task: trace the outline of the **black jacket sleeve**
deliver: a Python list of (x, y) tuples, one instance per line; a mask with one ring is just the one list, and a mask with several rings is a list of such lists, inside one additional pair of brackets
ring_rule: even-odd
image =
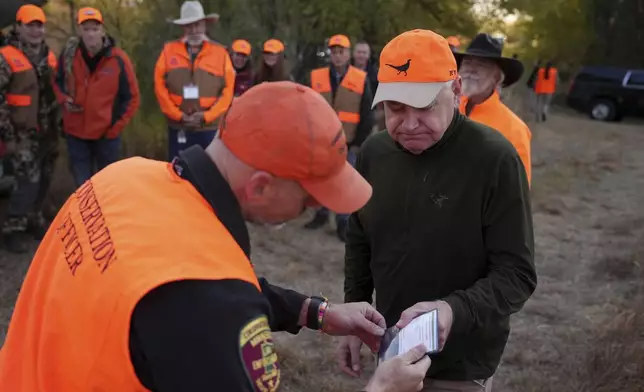
[[(349, 217), (346, 233), (345, 256), (345, 264), (344, 269), (345, 275), (344, 286), (345, 302), (360, 302), (365, 301), (372, 304), (374, 285), (370, 267), (371, 251), (370, 246), (359, 217), (359, 212), (355, 212)], [(356, 165), (357, 171), (364, 176), (363, 165), (364, 151), (360, 151), (357, 156)]]
[(355, 146), (360, 147), (370, 134), (374, 124), (373, 110), (372, 112), (371, 107), (373, 100), (373, 93), (371, 90), (369, 79), (365, 77), (365, 84), (360, 105), (360, 120), (356, 128), (356, 133), (354, 139), (349, 143), (349, 147)]
[(301, 328), (298, 324), (302, 306), (308, 297), (295, 291), (282, 288), (278, 286), (272, 285), (264, 278), (259, 278), (259, 282), (263, 293), (270, 304), (272, 317), (270, 319), (270, 323), (272, 331), (285, 331), (294, 334), (298, 333)]
[[(273, 372), (279, 365), (276, 361), (272, 367), (252, 371), (252, 361), (263, 360), (262, 349), (267, 345), (272, 347), (267, 317), (271, 311), (268, 301), (254, 285), (240, 280), (204, 281), (185, 280), (162, 285), (141, 298), (131, 317), (130, 348), (131, 358), (138, 378), (145, 387), (155, 392), (212, 391), (228, 391), (255, 392), (255, 380), (263, 376), (264, 382), (278, 382), (279, 372)], [(249, 336), (249, 332), (255, 333), (252, 347), (241, 343), (244, 336)], [(267, 358), (277, 359), (276, 354)], [(257, 327), (265, 324), (264, 330)]]
[(492, 182), (486, 198), (483, 214), (483, 232), (485, 244), (488, 254), (488, 274), (468, 289), (455, 291), (444, 299), (453, 309), (454, 319), (451, 333), (468, 335), (472, 330), (508, 316), (520, 310), (536, 288), (537, 278), (534, 262), (534, 240), (530, 193), (527, 176), (518, 154), (501, 156), (496, 177)]

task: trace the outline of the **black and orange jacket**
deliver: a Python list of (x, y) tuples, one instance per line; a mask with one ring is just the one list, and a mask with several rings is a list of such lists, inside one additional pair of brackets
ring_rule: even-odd
[[(140, 105), (140, 96), (138, 84), (132, 63), (126, 53), (115, 45), (114, 40), (110, 37), (106, 37), (106, 45), (98, 55), (102, 56), (93, 72), (89, 67), (82, 53), (82, 42), (75, 37), (69, 41), (76, 44), (71, 55), (67, 57), (64, 52), (60, 57), (58, 71), (56, 75), (56, 90), (59, 101), (63, 107), (63, 125), (65, 133), (85, 140), (96, 140), (104, 137), (110, 139), (118, 137), (125, 127), (132, 119)], [(62, 104), (69, 98), (73, 99), (74, 103), (83, 109), (79, 112), (69, 112)], [(71, 60), (71, 64), (65, 63)]]
[(7, 38), (8, 44), (0, 48), (0, 132), (3, 138), (13, 136), (15, 131), (35, 129), (41, 131), (44, 125), (48, 127), (54, 123), (45, 118), (49, 112), (55, 112), (57, 107), (52, 89), (52, 76), (56, 68), (56, 56), (44, 45), (40, 55), (41, 61), (36, 64), (23, 52), (20, 42), (14, 34)]
[[(200, 111), (204, 112), (204, 124), (202, 129), (211, 129), (216, 128), (220, 116), (227, 110), (231, 103), (234, 95), (235, 77), (235, 71), (227, 49), (223, 46), (212, 41), (204, 41), (202, 48), (193, 60), (187, 49), (187, 43), (181, 39), (166, 43), (157, 61), (155, 68), (155, 91), (161, 110), (167, 118), (170, 124), (181, 126), (182, 115), (195, 113)], [(197, 85), (199, 92), (199, 99), (184, 99), (184, 86)]]

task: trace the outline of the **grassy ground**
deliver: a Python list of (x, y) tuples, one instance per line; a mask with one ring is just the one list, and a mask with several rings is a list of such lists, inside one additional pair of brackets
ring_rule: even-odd
[[(544, 124), (532, 125), (534, 137), (533, 201), (539, 280), (538, 289), (522, 311), (513, 318), (511, 338), (494, 381), (495, 391), (592, 391), (603, 392), (644, 390), (643, 330), (644, 326), (644, 204), (644, 125), (633, 123), (611, 124), (594, 122), (574, 113), (558, 111)], [(311, 233), (301, 229), (306, 216), (278, 230), (251, 227), (253, 242), (253, 260), (259, 272), (274, 282), (311, 294), (324, 294), (337, 302), (342, 298), (343, 247), (334, 237), (332, 228)], [(277, 334), (278, 346), (285, 377), (282, 386), (284, 391), (338, 392), (358, 389), (364, 382), (340, 375), (333, 361), (334, 339), (303, 330), (299, 335)], [(31, 256), (15, 257), (0, 251), (0, 342), (3, 341), (12, 307)], [(61, 190), (68, 189), (63, 176), (55, 184)], [(370, 355), (365, 352), (365, 363), (371, 363)]]

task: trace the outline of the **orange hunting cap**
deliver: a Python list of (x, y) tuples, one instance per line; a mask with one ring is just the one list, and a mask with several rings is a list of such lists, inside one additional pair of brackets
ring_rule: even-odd
[(240, 39), (233, 41), (232, 46), (233, 53), (234, 52), (235, 52), (246, 55), (247, 56), (251, 54), (252, 48), (251, 44), (247, 41), (242, 39)]
[(328, 47), (338, 46), (346, 48), (350, 48), (352, 46), (348, 37), (344, 35), (339, 34), (331, 37), (328, 42)]
[(416, 29), (401, 34), (393, 39), (383, 48), (380, 58), (380, 68), (378, 74), (379, 84), (373, 102), (373, 107), (384, 101), (394, 101), (417, 108), (423, 108), (430, 105), (444, 86), (449, 85), (457, 78), (457, 64), (454, 56), (445, 38), (429, 30)]
[(320, 94), (308, 87), (289, 81), (261, 83), (249, 90), (234, 101), (220, 125), (218, 136), (230, 151), (240, 160), (254, 169), (264, 171), (280, 178), (297, 181), (317, 202), (335, 212), (347, 214), (362, 208), (371, 197), (372, 189), (368, 183), (347, 161), (347, 147), (342, 125), (335, 111)]
[(80, 8), (77, 15), (77, 22), (79, 25), (87, 21), (92, 20), (103, 24), (103, 19), (102, 15), (100, 11), (94, 8), (88, 7)]
[(275, 39), (269, 39), (264, 43), (263, 47), (263, 51), (267, 53), (271, 53), (275, 54), (279, 53), (284, 52), (285, 48), (284, 44), (279, 40)]
[(16, 21), (22, 24), (28, 24), (34, 22), (40, 22), (44, 24), (46, 21), (46, 17), (44, 11), (39, 7), (35, 5), (31, 4), (27, 4), (21, 6), (18, 10), (16, 16)]
[(451, 37), (447, 37), (447, 41), (449, 45), (456, 47), (459, 47), (460, 45), (460, 41), (458, 37), (454, 36), (449, 36)]

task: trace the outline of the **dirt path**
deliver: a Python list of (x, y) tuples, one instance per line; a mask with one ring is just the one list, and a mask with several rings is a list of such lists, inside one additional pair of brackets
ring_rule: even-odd
[[(535, 164), (533, 171), (533, 201), (539, 280), (538, 289), (523, 311), (514, 317), (512, 334), (501, 366), (495, 378), (495, 391), (561, 391), (561, 361), (584, 343), (579, 338), (613, 310), (613, 302), (632, 292), (638, 260), (644, 261), (644, 126), (640, 124), (609, 124), (594, 122), (578, 115), (566, 112), (552, 115), (546, 124), (533, 127)], [(272, 281), (311, 294), (323, 294), (335, 302), (342, 299), (343, 247), (335, 238), (330, 227), (326, 232), (310, 232), (300, 229), (307, 216), (279, 230), (252, 228), (254, 262), (258, 271)], [(278, 334), (277, 338), (284, 377), (281, 391), (338, 391), (359, 390), (364, 381), (351, 380), (337, 373), (333, 360), (333, 339), (306, 330), (297, 335)], [(0, 342), (3, 341), (9, 315), (29, 258), (13, 258), (0, 251)], [(371, 360), (365, 352), (365, 361)]]
[(584, 333), (603, 321), (612, 306), (633, 288), (637, 259), (641, 260), (644, 216), (644, 126), (637, 125), (597, 123), (578, 116), (556, 115), (545, 125), (534, 128), (536, 136), (535, 152), (539, 165), (534, 171), (533, 204), (539, 284), (537, 290), (522, 312), (514, 318), (511, 338), (496, 380), (497, 390), (508, 391), (546, 390), (561, 391), (560, 369), (565, 359), (571, 357), (583, 342)]

